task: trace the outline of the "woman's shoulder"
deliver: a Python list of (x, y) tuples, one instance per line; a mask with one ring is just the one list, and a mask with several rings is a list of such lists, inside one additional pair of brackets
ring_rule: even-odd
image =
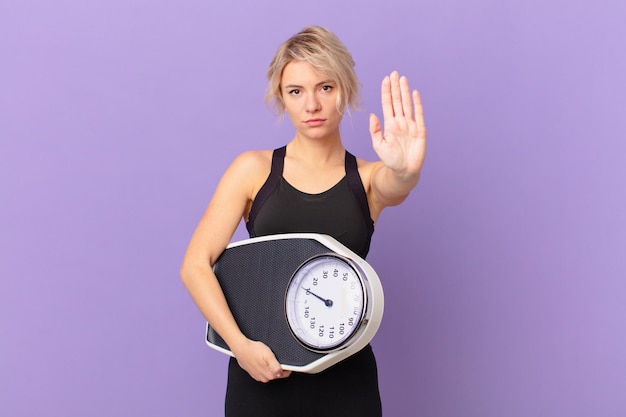
[(232, 178), (242, 186), (248, 188), (257, 189), (266, 179), (271, 169), (272, 154), (273, 150), (251, 150), (239, 154), (233, 161), (225, 174)]
[(264, 167), (269, 164), (271, 165), (273, 150), (250, 150), (242, 153), (237, 156), (233, 162), (233, 165), (240, 165), (244, 168), (251, 169)]
[(359, 157), (356, 157), (357, 164), (358, 170), (365, 187), (368, 189), (370, 180), (372, 173), (380, 167), (382, 163), (381, 161), (371, 161), (363, 159)]

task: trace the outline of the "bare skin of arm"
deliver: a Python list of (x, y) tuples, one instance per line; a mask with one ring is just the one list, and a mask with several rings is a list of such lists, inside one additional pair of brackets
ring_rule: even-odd
[(241, 367), (249, 373), (255, 380), (263, 382), (282, 377), (287, 377), (290, 373), (283, 370), (270, 349), (263, 343), (250, 340), (242, 334), (234, 319), (212, 268), (216, 260), (227, 246), (242, 218), (247, 215), (252, 199), (265, 179), (269, 171), (271, 154), (266, 151), (244, 153), (237, 158), (227, 170), (219, 183), (211, 201), (199, 223), (191, 239), (181, 267), (181, 277), (192, 298), (205, 318), (225, 341)]

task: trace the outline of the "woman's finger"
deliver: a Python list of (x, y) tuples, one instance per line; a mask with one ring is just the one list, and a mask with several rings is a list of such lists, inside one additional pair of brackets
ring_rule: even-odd
[(385, 76), (381, 84), (381, 97), (383, 116), (383, 121), (393, 117), (393, 108), (391, 90), (391, 82), (389, 76)]
[(415, 108), (415, 121), (419, 130), (425, 130), (425, 125), (423, 107), (422, 103), (421, 96), (418, 90), (414, 90), (412, 96), (413, 94), (413, 101)]
[(402, 100), (403, 110), (403, 114), (408, 118), (412, 120), (413, 116), (412, 97), (409, 85), (408, 80), (404, 75), (400, 79), (400, 85)]
[(391, 90), (391, 99), (393, 107), (393, 116), (404, 116), (402, 96), (400, 85), (399, 75), (397, 71), (393, 71), (390, 76)]

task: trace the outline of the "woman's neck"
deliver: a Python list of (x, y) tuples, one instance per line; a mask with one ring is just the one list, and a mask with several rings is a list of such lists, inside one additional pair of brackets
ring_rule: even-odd
[(340, 135), (338, 134), (333, 137), (314, 139), (303, 138), (296, 135), (292, 141), (287, 144), (287, 156), (297, 160), (314, 162), (319, 165), (328, 165), (343, 164), (345, 156), (345, 149), (341, 141)]

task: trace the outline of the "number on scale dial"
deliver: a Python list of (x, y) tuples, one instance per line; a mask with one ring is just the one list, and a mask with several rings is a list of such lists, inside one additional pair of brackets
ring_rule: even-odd
[(334, 254), (316, 256), (303, 264), (294, 274), (288, 286), (286, 297), (286, 314), (290, 329), (296, 338), (311, 350), (325, 352), (343, 347), (357, 331), (365, 314), (367, 300), (363, 281), (350, 260)]

